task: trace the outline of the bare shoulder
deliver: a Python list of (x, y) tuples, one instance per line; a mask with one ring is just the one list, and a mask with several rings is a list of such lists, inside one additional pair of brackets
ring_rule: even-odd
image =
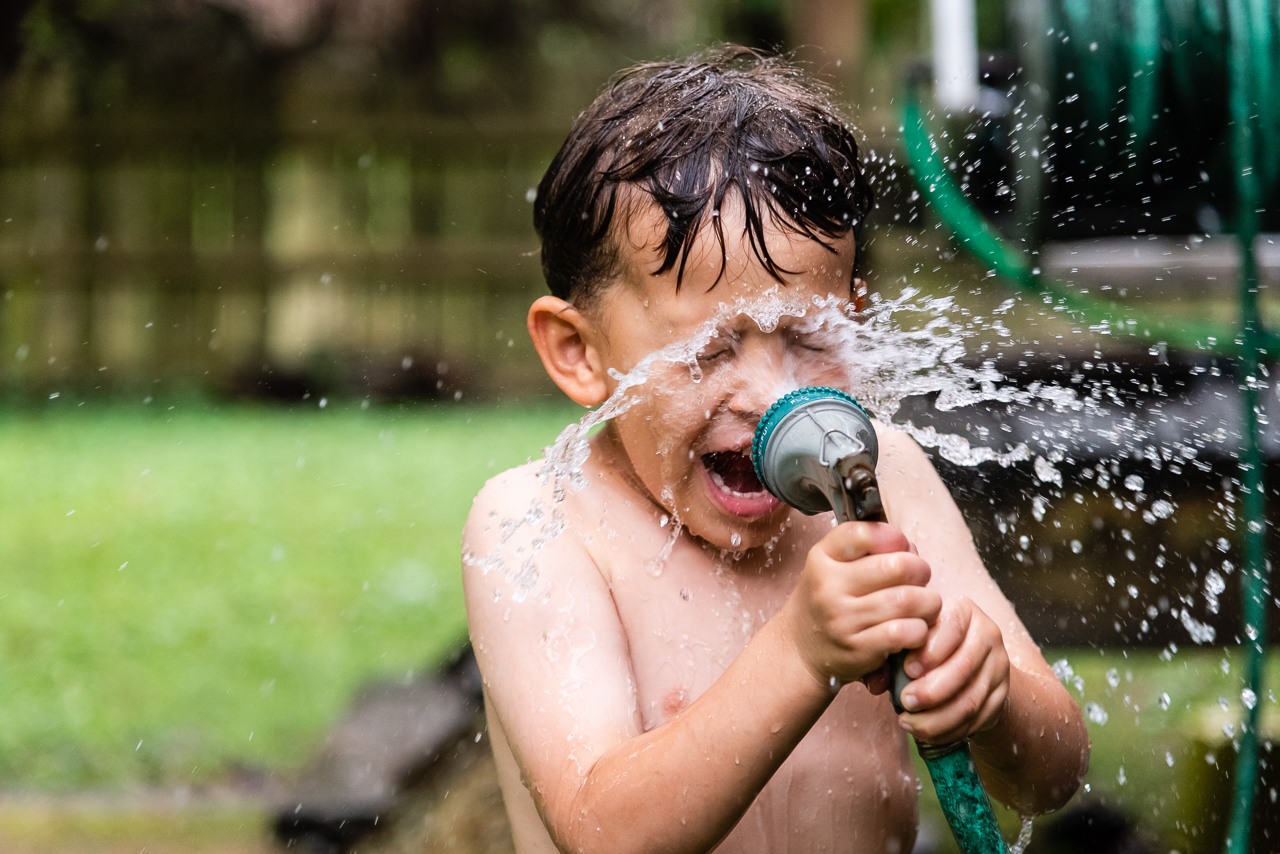
[(877, 421), (874, 425), (880, 448), (877, 473), (888, 514), (901, 525), (911, 517), (924, 515), (935, 518), (940, 511), (949, 523), (959, 523), (963, 529), (963, 522), (947, 488), (939, 476), (930, 458), (912, 436), (891, 425)]
[(543, 565), (558, 566), (575, 563), (574, 557), (590, 561), (576, 533), (581, 526), (579, 517), (580, 503), (571, 491), (558, 489), (554, 481), (541, 475), (542, 461), (535, 461), (506, 471), (489, 480), (475, 497), (463, 531), (462, 544), (464, 581), (471, 582), (477, 577), (494, 575), (495, 591), (522, 599), (535, 587), (543, 572)]
[(964, 519), (951, 495), (926, 453), (910, 435), (889, 425), (877, 422), (876, 427), (880, 450), (877, 472), (888, 518), (899, 527), (924, 555), (928, 552), (951, 557), (946, 562), (953, 571), (985, 573)]
[(535, 461), (500, 473), (486, 482), (474, 499), (464, 530), (464, 546), (494, 545), (505, 536), (509, 539), (523, 518), (539, 508), (555, 505), (554, 487), (540, 478), (541, 461)]
[(874, 424), (877, 439), (880, 445), (880, 465), (887, 465), (892, 468), (919, 474), (924, 473), (936, 474), (928, 456), (914, 438), (894, 425), (876, 420)]

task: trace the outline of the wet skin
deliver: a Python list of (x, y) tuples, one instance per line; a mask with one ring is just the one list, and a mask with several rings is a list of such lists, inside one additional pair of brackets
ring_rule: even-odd
[[(724, 308), (739, 299), (825, 297), (849, 293), (852, 237), (833, 242), (836, 252), (773, 227), (768, 242), (781, 267), (795, 272), (781, 289), (750, 252), (733, 208), (726, 209), (727, 267), (708, 228), (702, 232), (679, 290), (673, 274), (655, 275), (660, 218), (652, 207), (631, 219), (620, 277), (584, 312), (546, 296), (530, 312), (530, 330), (551, 377), (579, 404), (600, 404), (625, 373), (656, 348), (691, 337), (709, 319), (722, 318), (720, 334), (701, 352), (702, 381), (693, 384), (686, 365), (658, 366), (631, 409), (596, 435), (584, 472), (590, 486), (557, 502), (533, 464), (496, 477), (478, 496), (464, 533), (464, 578), (472, 637), (485, 679), (488, 721), (519, 851), (908, 851), (914, 838), (916, 790), (904, 730), (939, 743), (971, 735), (979, 769), (994, 795), (1028, 812), (1059, 806), (1073, 792), (1088, 757), (1081, 715), (980, 563), (962, 518), (925, 456), (910, 439), (877, 425), (881, 446), (880, 480), (891, 525), (850, 523), (833, 529), (830, 515), (806, 518), (759, 492), (733, 461), (781, 387), (839, 381), (815, 338), (790, 321), (768, 331)], [(919, 649), (908, 658), (910, 714), (895, 716), (883, 692), (880, 668), (890, 651)], [(531, 564), (537, 580), (527, 591), (512, 580)]]

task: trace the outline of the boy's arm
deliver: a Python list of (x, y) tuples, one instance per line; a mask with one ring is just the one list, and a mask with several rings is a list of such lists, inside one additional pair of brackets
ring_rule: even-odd
[[(853, 678), (879, 667), (885, 647), (921, 644), (941, 602), (926, 587), (928, 568), (917, 556), (901, 553), (906, 541), (888, 526), (844, 526), (824, 540), (832, 554), (811, 552), (826, 569), (800, 584), (826, 583), (834, 590), (844, 572), (843, 607), (805, 609), (823, 601), (819, 590), (798, 606), (796, 595), (747, 645), (712, 686), (679, 715), (646, 733), (642, 730), (627, 640), (605, 580), (573, 528), (547, 541), (535, 555), (531, 551), (539, 526), (519, 528), (503, 542), (503, 514), (519, 519), (535, 501), (551, 516), (549, 490), (530, 489), (528, 471), (491, 482), (478, 498), (464, 534), (464, 578), (471, 633), (489, 696), (547, 830), (560, 850), (574, 852), (709, 851), (730, 831), (762, 788), (835, 696), (813, 661), (827, 660)], [(868, 628), (847, 633), (848, 648), (826, 649), (814, 636), (796, 637), (795, 627), (833, 619)], [(536, 582), (520, 602), (512, 579), (536, 567)], [(850, 604), (848, 591), (866, 593)]]
[(967, 735), (986, 786), (992, 795), (1025, 814), (1036, 814), (1061, 807), (1075, 791), (1088, 766), (1089, 745), (1080, 709), (1054, 675), (1010, 604), (983, 566), (965, 522), (938, 473), (915, 441), (901, 433), (882, 431), (881, 483), (891, 521), (898, 524), (934, 570), (930, 585), (948, 601), (925, 649), (907, 658), (907, 672), (926, 670), (902, 692), (914, 699), (921, 711), (901, 716), (919, 738), (939, 744)]

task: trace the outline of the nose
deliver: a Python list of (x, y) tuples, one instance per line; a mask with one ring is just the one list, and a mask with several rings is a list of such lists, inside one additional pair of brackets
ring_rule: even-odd
[(773, 335), (746, 336), (728, 379), (730, 386), (727, 390), (728, 408), (736, 414), (759, 419), (778, 396), (786, 382), (786, 372), (784, 366), (785, 343)]

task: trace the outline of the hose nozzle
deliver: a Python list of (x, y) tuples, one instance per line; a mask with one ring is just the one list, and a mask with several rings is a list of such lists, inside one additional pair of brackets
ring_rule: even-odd
[(778, 399), (765, 414), (755, 432), (751, 453), (757, 476), (771, 495), (809, 515), (832, 510), (840, 521), (884, 521), (884, 515), (875, 475), (879, 446), (868, 414), (855, 399), (843, 391), (827, 387), (810, 387), (791, 392)]

